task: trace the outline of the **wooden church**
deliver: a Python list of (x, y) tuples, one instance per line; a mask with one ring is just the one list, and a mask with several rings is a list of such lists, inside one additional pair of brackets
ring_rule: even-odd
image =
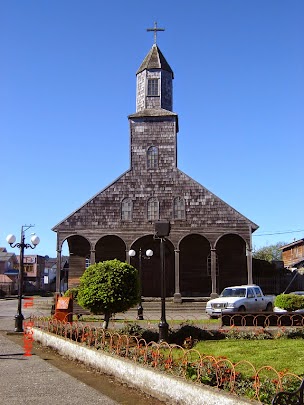
[[(155, 238), (155, 223), (159, 220), (170, 221), (171, 231), (165, 242), (166, 297), (173, 297), (175, 302), (180, 302), (183, 297), (204, 297), (216, 294), (229, 285), (252, 282), (252, 233), (259, 227), (180, 170), (177, 166), (177, 148), (178, 116), (173, 110), (173, 71), (160, 50), (155, 42), (137, 71), (136, 102), (136, 112), (128, 116), (130, 127), (130, 169), (58, 224), (53, 229), (57, 234), (57, 262), (60, 271), (62, 244), (67, 241), (69, 249), (69, 271), (68, 282), (70, 287), (78, 284), (87, 264), (115, 258), (129, 262), (137, 268), (141, 263), (142, 295), (146, 297), (160, 297), (160, 241)], [(148, 249), (153, 250), (153, 256), (148, 260), (144, 253)], [(137, 253), (131, 258), (128, 253), (132, 249)]]

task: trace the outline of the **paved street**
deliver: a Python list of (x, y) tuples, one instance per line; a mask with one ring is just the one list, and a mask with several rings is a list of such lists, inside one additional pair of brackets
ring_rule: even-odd
[(0, 334), (0, 341), (1, 377), (0, 382), (1, 404), (8, 404), (12, 405), (25, 404), (36, 404), (53, 405), (54, 403), (77, 404), (101, 404), (114, 405), (118, 403), (112, 400), (94, 389), (79, 381), (43, 360), (39, 357), (34, 355), (29, 357), (24, 357), (22, 347), (8, 339), (5, 335)]
[[(0, 371), (1, 375), (0, 382), (1, 404), (40, 404), (51, 405), (64, 401), (65, 404), (88, 404), (93, 403), (111, 405), (119, 404), (118, 403), (67, 374), (55, 367), (36, 355), (28, 356), (24, 356), (24, 351), (23, 347), (11, 340), (6, 333), (14, 331), (14, 319), (17, 309), (17, 299), (10, 300), (0, 300), (0, 354), (1, 366)], [(28, 318), (33, 311), (33, 308), (23, 308), (22, 312), (25, 318)], [(50, 311), (42, 310), (40, 314), (45, 314)], [(22, 345), (22, 338), (15, 336), (20, 342)]]
[[(33, 404), (54, 405), (54, 403), (63, 403), (67, 405), (94, 404), (115, 405), (119, 404), (130, 405), (160, 405), (161, 402), (144, 394), (119, 383), (112, 377), (100, 374), (87, 368), (81, 364), (77, 364), (35, 343), (32, 352), (33, 356), (24, 356), (23, 335), (14, 333), (14, 317), (17, 311), (17, 299), (8, 300), (0, 299), (0, 394), (0, 402), (4, 405), (24, 405)], [(26, 320), (33, 313), (37, 313), (35, 304), (33, 308), (23, 308), (22, 312)], [(39, 308), (40, 315), (49, 315), (51, 310)], [(39, 302), (50, 300), (50, 298), (39, 298)]]
[[(11, 299), (0, 299), (0, 330), (5, 331), (14, 331), (14, 318), (17, 312), (18, 302), (19, 301), (15, 298)], [(34, 306), (25, 308), (23, 304), (22, 313), (25, 319), (29, 318), (33, 314), (35, 314), (43, 316), (50, 315), (50, 310), (41, 308), (37, 309), (34, 304)], [(46, 302), (50, 301), (52, 299), (49, 297), (39, 297), (39, 301), (42, 300)], [(34, 303), (35, 303), (36, 299), (34, 299)]]
[[(17, 312), (18, 301), (17, 298), (13, 298), (15, 299), (0, 299), (0, 319), (3, 317), (8, 318), (12, 317), (13, 319)], [(36, 297), (38, 298), (34, 298), (33, 303), (34, 301), (34, 306), (25, 308), (23, 304), (22, 311), (22, 312), (25, 318), (28, 318), (31, 314), (36, 312), (38, 315), (38, 311), (42, 316), (45, 315), (49, 315), (50, 313), (49, 309), (43, 309), (39, 308), (39, 311), (36, 307), (35, 302), (37, 300), (44, 302), (43, 301), (47, 303), (51, 301), (53, 299), (50, 297)], [(23, 302), (24, 304), (24, 299)]]

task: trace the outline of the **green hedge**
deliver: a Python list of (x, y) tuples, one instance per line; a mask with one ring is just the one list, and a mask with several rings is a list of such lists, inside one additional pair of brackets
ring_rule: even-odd
[(277, 307), (284, 309), (288, 311), (294, 311), (300, 309), (304, 309), (304, 296), (302, 296), (294, 294), (279, 294), (275, 299), (274, 305)]
[(78, 287), (73, 287), (75, 288), (68, 289), (64, 294), (64, 296), (69, 297), (71, 297), (72, 296), (75, 301), (77, 301), (78, 291)]

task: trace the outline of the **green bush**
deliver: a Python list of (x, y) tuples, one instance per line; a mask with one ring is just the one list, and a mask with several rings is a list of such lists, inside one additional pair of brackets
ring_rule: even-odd
[(139, 283), (137, 270), (133, 266), (115, 259), (94, 264), (88, 267), (80, 279), (77, 301), (84, 308), (88, 309), (94, 314), (104, 314), (105, 317), (104, 328), (107, 328), (109, 321), (111, 315), (120, 312), (124, 312), (137, 303), (139, 298)]
[(304, 296), (302, 296), (294, 294), (279, 294), (275, 299), (274, 305), (277, 307), (284, 309), (288, 311), (294, 311), (300, 309), (304, 309)]
[(73, 287), (75, 288), (68, 289), (64, 294), (65, 297), (71, 297), (75, 300), (77, 300), (78, 292), (78, 287)]
[(215, 340), (224, 339), (224, 335), (220, 332), (215, 330), (210, 330), (204, 329), (191, 325), (185, 324), (181, 324), (181, 328), (174, 330), (170, 330), (169, 337), (169, 342), (176, 344), (181, 345), (189, 338), (194, 341), (209, 340)]
[(136, 336), (136, 337), (144, 339), (147, 343), (154, 341), (152, 342), (157, 342), (159, 339), (159, 334), (156, 330), (143, 328), (139, 325), (135, 323), (136, 324), (132, 324), (128, 323), (122, 328), (118, 330), (118, 333), (122, 335)]

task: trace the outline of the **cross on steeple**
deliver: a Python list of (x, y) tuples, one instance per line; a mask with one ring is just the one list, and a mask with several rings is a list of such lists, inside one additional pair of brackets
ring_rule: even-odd
[(160, 31), (164, 31), (166, 30), (162, 28), (158, 28), (157, 26), (157, 22), (154, 23), (154, 28), (149, 28), (147, 29), (148, 33), (150, 31), (154, 31), (154, 44), (156, 44), (157, 40), (157, 32)]

